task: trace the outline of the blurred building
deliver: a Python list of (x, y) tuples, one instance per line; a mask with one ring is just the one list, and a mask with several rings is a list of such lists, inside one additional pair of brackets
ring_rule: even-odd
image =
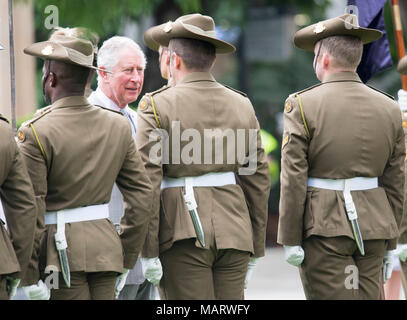
[[(33, 4), (32, 0), (13, 2), (14, 40), (15, 72), (16, 110), (17, 119), (26, 117), (32, 115), (36, 108), (36, 88), (35, 81), (36, 77), (35, 68), (35, 59), (23, 53), (23, 49), (34, 42), (34, 21)], [(2, 0), (0, 3), (0, 42), (6, 49), (0, 53), (0, 102), (0, 113), (11, 121), (11, 93), (10, 60), (9, 21), (9, 12), (8, 1)]]

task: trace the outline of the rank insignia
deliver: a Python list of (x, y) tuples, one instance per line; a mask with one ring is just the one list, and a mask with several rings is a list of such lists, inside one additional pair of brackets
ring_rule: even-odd
[(319, 24), (318, 22), (314, 28), (313, 32), (316, 34), (323, 32), (326, 28), (323, 23), (319, 22)]
[(144, 100), (142, 100), (139, 105), (139, 109), (142, 111), (144, 111), (147, 107), (146, 101)]
[(23, 142), (25, 139), (25, 137), (22, 131), (18, 131), (17, 136), (18, 140), (21, 142)]
[(47, 45), (41, 52), (42, 54), (47, 56), (53, 53), (54, 49), (52, 46), (53, 45)]
[(292, 108), (291, 102), (289, 101), (288, 100), (285, 104), (285, 110), (287, 113), (291, 112)]

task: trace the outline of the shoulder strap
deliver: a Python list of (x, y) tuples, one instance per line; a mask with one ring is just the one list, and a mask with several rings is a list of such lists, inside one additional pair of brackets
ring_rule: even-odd
[(368, 87), (378, 92), (383, 94), (393, 100), (395, 100), (395, 98), (391, 95), (374, 87), (370, 85), (365, 84), (368, 86)]
[(247, 97), (247, 94), (234, 88), (224, 84), (222, 84), (223, 86), (235, 92), (240, 94), (241, 95), (245, 97)]
[(34, 127), (33, 123), (31, 123), (29, 124), (33, 132), (38, 145), (43, 156), (45, 161), (48, 162), (46, 154), (42, 146), (36, 131)]
[(158, 128), (161, 128), (161, 125), (158, 119), (158, 118), (155, 106), (154, 100), (152, 95), (150, 95), (150, 98), (153, 111), (156, 123), (157, 123)]
[(299, 94), (295, 94), (295, 98), (296, 97), (298, 101), (301, 114), (301, 115), (303, 122), (308, 138), (309, 139), (311, 139), (310, 133), (308, 127), (305, 117), (305, 114), (303, 108), (302, 101)]

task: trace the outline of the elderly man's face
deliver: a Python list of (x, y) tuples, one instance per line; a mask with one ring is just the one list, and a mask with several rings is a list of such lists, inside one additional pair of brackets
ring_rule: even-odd
[(142, 64), (142, 57), (132, 48), (124, 48), (117, 54), (117, 63), (113, 70), (113, 74), (108, 76), (108, 79), (110, 86), (112, 98), (119, 107), (124, 108), (127, 104), (136, 101), (142, 90), (144, 78), (144, 70)]

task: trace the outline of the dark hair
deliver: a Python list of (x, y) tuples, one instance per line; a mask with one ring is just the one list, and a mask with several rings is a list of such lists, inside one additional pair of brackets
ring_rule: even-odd
[(170, 40), (169, 47), (171, 53), (174, 52), (179, 56), (180, 56), (188, 70), (201, 71), (208, 71), (212, 66), (213, 62), (216, 57), (216, 49), (214, 45), (210, 43), (201, 40), (185, 38), (175, 38)]
[(52, 66), (50, 71), (54, 72), (61, 81), (62, 81), (72, 88), (72, 87), (81, 88), (81, 87), (85, 88), (89, 75), (91, 69), (84, 67), (78, 65), (70, 64), (60, 61), (52, 60)]
[(355, 68), (359, 65), (362, 56), (363, 50), (363, 46), (362, 42), (358, 37), (346, 35), (342, 35), (340, 36), (331, 36), (323, 39), (322, 45), (322, 49), (328, 52), (334, 59), (334, 64), (336, 67)]

